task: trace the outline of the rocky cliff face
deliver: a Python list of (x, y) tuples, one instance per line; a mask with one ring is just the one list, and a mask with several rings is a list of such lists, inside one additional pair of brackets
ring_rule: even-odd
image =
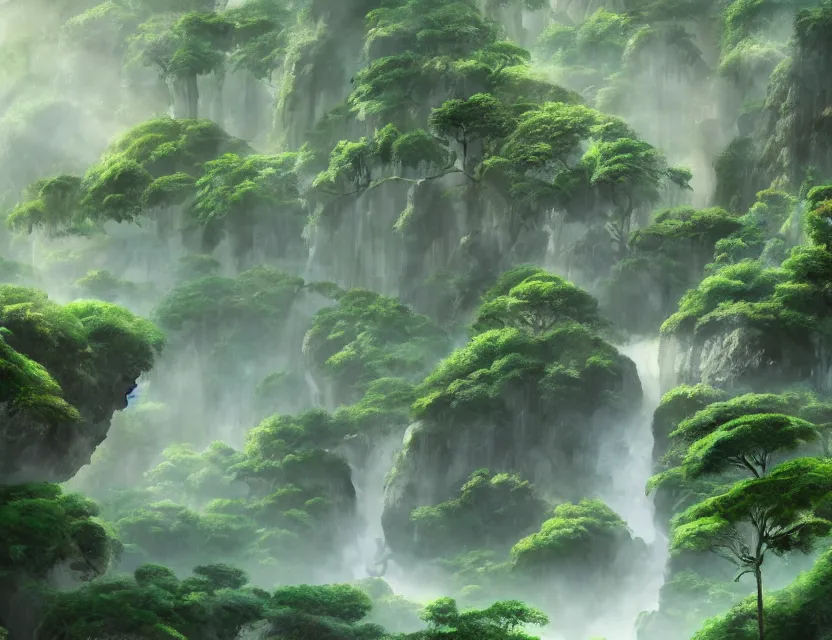
[(0, 405), (0, 484), (10, 484), (30, 482), (65, 482), (74, 476), (90, 459), (95, 450), (106, 438), (114, 412), (127, 408), (127, 397), (136, 387), (136, 379), (131, 381), (117, 380), (108, 385), (109, 394), (98, 399), (96, 407), (81, 411), (81, 419), (76, 422), (49, 422), (39, 419), (33, 413), (18, 410), (9, 402)]
[(660, 360), (662, 391), (666, 392), (680, 384), (696, 384), (701, 383), (728, 390), (740, 390), (748, 388), (775, 390), (788, 383), (807, 382), (821, 390), (826, 383), (825, 349), (815, 346), (810, 342), (773, 342), (764, 330), (754, 327), (741, 326), (727, 328), (709, 337), (664, 335), (660, 343)]
[[(388, 545), (396, 552), (407, 553), (414, 536), (410, 515), (414, 508), (424, 505), (434, 505), (451, 498), (469, 475), (478, 469), (487, 468), (494, 472), (514, 472), (533, 483), (545, 497), (577, 500), (592, 492), (592, 485), (601, 485), (606, 480), (598, 465), (599, 442), (623, 438), (621, 426), (639, 408), (642, 398), (641, 386), (634, 362), (619, 355), (617, 372), (611, 387), (598, 386), (580, 408), (558, 403), (549, 410), (537, 412), (528, 410), (539, 402), (504, 390), (503, 402), (515, 408), (470, 420), (463, 415), (417, 421), (408, 428), (401, 451), (386, 484), (383, 526)], [(575, 478), (581, 478), (580, 487), (575, 482)]]

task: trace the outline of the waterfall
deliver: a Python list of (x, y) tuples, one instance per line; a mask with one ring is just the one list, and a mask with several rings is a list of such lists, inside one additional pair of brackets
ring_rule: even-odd
[(614, 611), (607, 612), (597, 623), (599, 628), (592, 631), (611, 640), (636, 640), (635, 624), (639, 613), (658, 608), (659, 590), (663, 584), (668, 552), (667, 539), (655, 529), (653, 500), (645, 494), (645, 486), (652, 473), (652, 451), (653, 445), (652, 416), (661, 399), (658, 358), (658, 338), (640, 340), (618, 348), (620, 352), (633, 360), (636, 365), (643, 390), (643, 402), (641, 411), (624, 425), (622, 431), (623, 441), (613, 438), (602, 443), (598, 459), (599, 470), (609, 477), (609, 482), (598, 492), (601, 499), (627, 522), (634, 536), (642, 539), (648, 546), (647, 562), (641, 565), (639, 575), (633, 577), (634, 588), (622, 592)]

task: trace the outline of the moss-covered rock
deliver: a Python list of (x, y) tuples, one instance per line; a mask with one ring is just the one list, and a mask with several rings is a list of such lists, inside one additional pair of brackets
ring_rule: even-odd
[(542, 522), (546, 505), (537, 495), (533, 487), (515, 474), (493, 474), (487, 470), (479, 470), (464, 484), (456, 498), (434, 506), (425, 506), (415, 509), (410, 517), (414, 543), (412, 548), (415, 554), (428, 557), (447, 557), (471, 551), (492, 549), (506, 551), (516, 540), (536, 527)]
[(332, 392), (337, 403), (349, 404), (360, 399), (372, 381), (381, 378), (393, 377), (419, 381), (449, 349), (449, 339), (445, 332), (425, 316), (414, 313), (399, 301), (364, 289), (354, 289), (338, 296), (336, 305), (322, 309), (315, 316), (304, 340), (304, 350), (313, 371)]
[(41, 291), (11, 286), (0, 287), (0, 393), (2, 446), (2, 478), (7, 481), (36, 480), (65, 481), (90, 460), (91, 454), (106, 436), (113, 413), (127, 407), (127, 395), (135, 388), (137, 379), (150, 370), (164, 342), (162, 335), (154, 325), (117, 306), (103, 302), (81, 301), (62, 306), (51, 301)]
[[(554, 324), (540, 333), (529, 328), (517, 329), (520, 319), (508, 326), (479, 333), (465, 346), (452, 353), (420, 385), (412, 411), (418, 421), (408, 428), (403, 449), (387, 482), (383, 523), (389, 544), (395, 551), (406, 551), (413, 542), (409, 533), (411, 512), (419, 506), (436, 505), (455, 498), (455, 493), (472, 472), (484, 467), (496, 473), (518, 473), (550, 494), (579, 499), (597, 473), (592, 458), (600, 437), (615, 437), (615, 425), (621, 423), (621, 417), (639, 406), (642, 392), (634, 363), (588, 328), (571, 320), (577, 309), (555, 312)], [(581, 487), (573, 480), (582, 477)]]

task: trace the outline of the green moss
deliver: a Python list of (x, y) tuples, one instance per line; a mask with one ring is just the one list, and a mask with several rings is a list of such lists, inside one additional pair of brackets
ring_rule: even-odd
[(545, 504), (537, 495), (533, 487), (516, 474), (494, 474), (485, 469), (474, 473), (462, 487), (457, 498), (434, 506), (426, 506), (415, 509), (410, 516), (416, 542), (414, 550), (416, 554), (429, 557), (452, 556), (472, 550), (497, 549), (505, 550), (523, 534), (542, 523)]
[[(165, 343), (164, 336), (152, 323), (112, 304), (94, 301), (78, 301), (63, 307), (49, 300), (44, 293), (23, 287), (3, 286), (0, 290), (0, 369), (4, 378), (3, 391), (4, 400), (10, 403), (5, 410), (7, 419), (12, 420), (27, 416), (24, 438), (5, 448), (4, 466), (11, 475), (21, 466), (32, 465), (42, 471), (51, 468), (49, 477), (67, 479), (85, 462), (66, 455), (66, 449), (80, 439), (91, 450), (104, 439), (111, 415), (126, 405), (125, 397), (141, 374), (150, 370)], [(39, 459), (21, 459), (23, 455)]]
[(518, 542), (511, 551), (515, 571), (533, 574), (569, 569), (570, 565), (589, 572), (609, 568), (616, 556), (633, 543), (625, 522), (602, 502), (595, 500), (584, 500), (577, 504), (563, 504), (556, 507), (551, 517), (541, 525), (540, 531)]
[(414, 313), (399, 301), (362, 289), (354, 289), (339, 298), (335, 306), (323, 309), (315, 315), (305, 339), (305, 352), (316, 370), (334, 382), (337, 398), (347, 402), (354, 401), (361, 397), (373, 380), (390, 377), (418, 380), (448, 348), (448, 338), (443, 331), (426, 317)]

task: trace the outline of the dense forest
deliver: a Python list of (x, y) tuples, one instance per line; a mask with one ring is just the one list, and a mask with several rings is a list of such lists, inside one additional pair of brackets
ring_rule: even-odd
[(832, 0), (0, 0), (0, 640), (829, 640), (832, 636), (832, 66)]

